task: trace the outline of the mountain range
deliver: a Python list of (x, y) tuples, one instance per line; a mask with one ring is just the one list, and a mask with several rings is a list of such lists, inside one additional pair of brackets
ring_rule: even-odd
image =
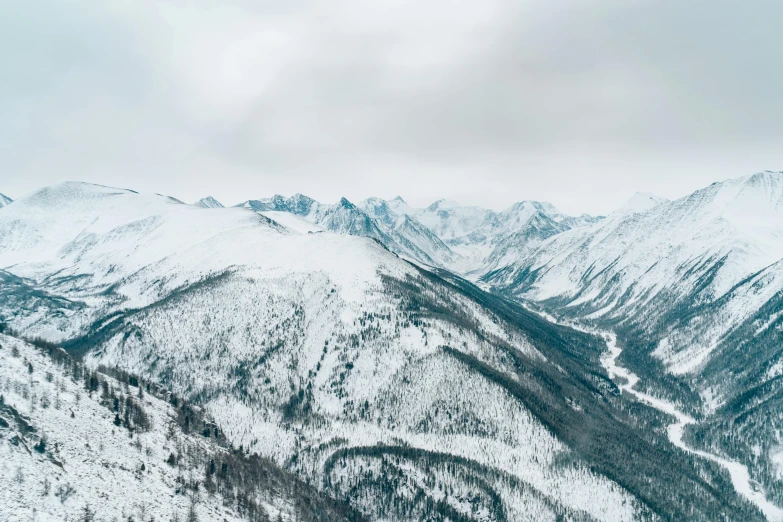
[[(675, 201), (640, 193), (607, 217), (567, 216), (548, 203), (523, 201), (501, 212), (441, 200), (425, 208), (412, 208), (401, 198), (323, 204), (303, 195), (250, 200), (229, 209), (210, 197), (190, 206), (170, 197), (80, 183), (49, 186), (0, 209), (0, 319), (25, 351), (38, 338), (57, 345), (92, 371), (117, 368), (198, 405), (233, 447), (257, 454), (328, 499), (341, 502), (370, 520), (717, 520), (763, 520), (762, 513), (736, 492), (723, 468), (671, 444), (667, 438), (668, 416), (621, 393), (601, 363), (606, 346), (600, 337), (545, 320), (540, 314), (595, 330), (613, 331), (624, 349), (620, 360), (643, 378), (639, 386), (652, 395), (671, 400), (698, 419), (684, 434), (690, 444), (742, 462), (767, 498), (783, 506), (779, 483), (783, 403), (783, 283), (783, 173), (767, 172), (714, 184)], [(271, 498), (266, 510), (294, 520), (298, 516)]]
[[(531, 201), (520, 202), (501, 212), (475, 207), (465, 207), (453, 202), (440, 200), (425, 208), (412, 208), (399, 196), (389, 201), (378, 198), (369, 198), (355, 205), (343, 197), (337, 204), (322, 204), (300, 193), (288, 198), (278, 195), (269, 198), (250, 200), (237, 205), (270, 216), (269, 212), (294, 214), (329, 231), (372, 238), (378, 240), (394, 253), (427, 266), (446, 269), (469, 277), (479, 276), (494, 267), (503, 266), (518, 259), (542, 240), (569, 229), (597, 222), (602, 218), (585, 215), (574, 217), (563, 214), (550, 204)], [(212, 198), (204, 198), (198, 204), (202, 206), (206, 200), (217, 202)]]

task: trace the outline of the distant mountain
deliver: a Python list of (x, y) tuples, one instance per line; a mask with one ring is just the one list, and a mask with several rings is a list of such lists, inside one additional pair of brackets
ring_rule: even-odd
[[(661, 359), (676, 373), (686, 373), (695, 369), (707, 359), (721, 337), (744, 320), (767, 300), (755, 288), (753, 298), (742, 289), (763, 275), (771, 275), (783, 257), (783, 173), (762, 173), (713, 185), (672, 202), (637, 195), (623, 208), (591, 227), (578, 228), (553, 237), (512, 271), (488, 276), (485, 280), (538, 301), (557, 299), (563, 308), (598, 319), (621, 318), (626, 322), (643, 315), (647, 329), (658, 327)], [(672, 309), (682, 310), (698, 306), (701, 310), (697, 323), (673, 321)], [(708, 326), (703, 315), (717, 312), (720, 307), (729, 313)], [(743, 305), (730, 313), (732, 296), (742, 294)]]
[[(300, 232), (262, 214), (281, 210), (216, 209), (210, 212), (160, 196), (69, 182), (41, 190), (0, 211), (0, 314), (15, 331), (57, 342), (92, 368), (119, 368), (199, 405), (235, 449), (267, 458), (329, 496), (343, 500), (371, 520), (607, 520), (761, 520), (760, 514), (739, 498), (717, 467), (671, 446), (661, 432), (666, 420), (622, 395), (598, 362), (605, 346), (598, 338), (546, 322), (507, 300), (487, 293), (450, 273), (425, 270), (398, 258), (375, 240), (344, 234)], [(304, 214), (344, 231), (359, 230), (367, 213), (346, 202), (322, 210), (303, 200), (310, 210)], [(209, 491), (200, 478), (211, 466), (205, 457), (200, 471), (181, 473), (192, 490)], [(135, 433), (133, 438), (156, 454), (166, 439)], [(28, 377), (12, 388), (14, 397), (28, 398), (43, 387), (23, 391)], [(108, 427), (96, 413), (92, 437)], [(219, 495), (237, 495), (237, 489), (218, 486)], [(97, 383), (90, 402), (105, 394)], [(88, 461), (85, 446), (73, 458)], [(278, 489), (281, 496), (292, 492), (294, 486)], [(166, 414), (165, 402), (154, 409)], [(222, 475), (236, 476), (231, 466)]]
[(461, 257), (454, 260), (447, 268), (459, 273), (476, 278), (486, 273), (515, 262), (524, 257), (528, 251), (545, 239), (564, 231), (596, 222), (602, 218), (584, 215), (575, 218), (559, 212), (552, 204), (533, 201), (520, 202), (501, 212), (473, 206), (462, 206), (455, 201), (440, 200), (423, 209), (411, 208), (402, 198), (398, 197), (388, 204), (395, 212), (413, 217), (433, 232)]
[(9, 204), (13, 201), (11, 198), (6, 196), (1, 193), (0, 194), (0, 208)]
[(594, 322), (618, 332), (628, 347), (629, 360), (657, 393), (674, 398), (696, 413), (710, 415), (710, 421), (692, 432), (701, 434), (698, 443), (745, 462), (778, 503), (783, 505), (783, 493), (776, 485), (780, 471), (778, 433), (783, 432), (783, 310), (783, 172), (766, 172), (713, 184), (673, 202), (638, 194), (627, 205), (593, 226), (566, 231), (547, 240), (524, 259), (507, 268), (488, 274), (483, 281), (512, 296), (539, 302), (552, 311)]
[(668, 202), (669, 200), (655, 195), (651, 193), (646, 193), (636, 192), (617, 212), (623, 213), (632, 213), (645, 212), (660, 204)]
[(382, 230), (391, 237), (407, 251), (412, 253), (412, 258), (421, 260), (430, 265), (440, 267), (449, 267), (459, 258), (437, 235), (425, 227), (417, 220), (407, 215), (396, 213), (387, 202), (379, 198), (370, 198), (360, 203), (360, 208), (375, 221)]
[(425, 209), (412, 208), (399, 196), (389, 201), (378, 198), (369, 198), (356, 206), (344, 198), (336, 205), (325, 205), (298, 193), (290, 198), (277, 195), (271, 198), (248, 201), (240, 205), (258, 212), (290, 212), (333, 232), (370, 237), (379, 241), (393, 252), (426, 265), (445, 269), (474, 278), (497, 268), (517, 261), (543, 240), (557, 233), (601, 220), (591, 216), (572, 217), (561, 213), (548, 203), (521, 202), (502, 212), (474, 207), (464, 207), (453, 201), (439, 200)]
[(268, 198), (247, 201), (236, 206), (248, 208), (256, 212), (271, 211), (288, 212), (302, 216), (309, 216), (313, 207), (317, 208), (321, 204), (309, 197), (300, 194), (296, 194), (289, 198), (278, 195)]
[(297, 194), (289, 198), (278, 195), (271, 198), (247, 201), (237, 206), (250, 209), (257, 212), (264, 212), (271, 211), (292, 213), (333, 232), (374, 238), (383, 241), (389, 241), (369, 216), (343, 197), (339, 203), (332, 205), (320, 203), (304, 195)]
[(225, 208), (222, 204), (214, 198), (210, 196), (201, 199), (194, 205), (204, 208)]
[(451, 262), (454, 256), (447, 246), (428, 230), (413, 220), (395, 217), (382, 200), (372, 199), (364, 202), (358, 206), (343, 198), (336, 205), (322, 204), (306, 196), (298, 194), (288, 198), (277, 195), (271, 198), (249, 201), (238, 205), (261, 213), (274, 212), (287, 212), (300, 216), (306, 220), (332, 232), (372, 238), (377, 240), (393, 252), (424, 264), (441, 267)]

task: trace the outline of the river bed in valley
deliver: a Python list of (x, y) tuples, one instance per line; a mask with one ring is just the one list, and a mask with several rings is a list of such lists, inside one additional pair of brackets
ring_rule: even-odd
[(683, 440), (684, 432), (687, 425), (696, 423), (695, 419), (680, 411), (673, 403), (636, 390), (635, 386), (640, 380), (638, 376), (628, 369), (621, 366), (616, 362), (623, 350), (618, 346), (616, 335), (610, 332), (597, 332), (570, 322), (564, 322), (547, 313), (522, 304), (526, 309), (542, 317), (548, 321), (601, 337), (606, 342), (607, 350), (601, 358), (601, 363), (612, 380), (621, 379), (625, 382), (615, 382), (620, 389), (630, 394), (640, 401), (675, 418), (675, 422), (667, 426), (667, 435), (672, 444), (687, 452), (710, 460), (718, 464), (728, 471), (734, 488), (742, 496), (758, 507), (769, 522), (783, 522), (783, 509), (768, 500), (763, 493), (750, 478), (747, 466), (704, 451), (690, 448)]
[(675, 405), (669, 402), (636, 390), (635, 385), (639, 382), (639, 377), (628, 369), (618, 365), (617, 360), (623, 350), (617, 345), (616, 336), (610, 332), (601, 334), (606, 343), (608, 348), (601, 360), (602, 364), (612, 380), (619, 378), (626, 382), (616, 383), (620, 389), (630, 394), (640, 401), (662, 412), (674, 417), (677, 421), (667, 427), (668, 439), (677, 447), (688, 452), (710, 460), (725, 468), (729, 473), (735, 490), (759, 508), (770, 522), (783, 522), (783, 509), (768, 501), (763, 492), (754, 487), (749, 475), (748, 468), (739, 462), (728, 460), (711, 453), (690, 448), (683, 440), (685, 427), (697, 421), (677, 409)]

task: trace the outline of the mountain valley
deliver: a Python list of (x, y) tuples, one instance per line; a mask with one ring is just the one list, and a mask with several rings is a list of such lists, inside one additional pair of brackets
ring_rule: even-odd
[[(61, 445), (68, 440), (36, 408), (21, 409), (22, 387), (9, 346), (71, 387), (62, 392), (71, 405), (77, 386), (41, 354), (35, 343), (63, 350), (87, 372), (124, 372), (166, 392), (164, 400), (147, 394), (153, 420), (150, 435), (138, 435), (158, 453), (169, 451), (162, 437), (167, 419), (178, 415), (166, 397), (175, 396), (200, 409), (223, 439), (212, 451), (257, 455), (270, 472), (311, 489), (321, 504), (306, 510), (284, 489), (252, 491), (266, 515), (287, 520), (610, 520), (764, 520), (764, 513), (736, 491), (724, 467), (672, 444), (666, 436), (671, 416), (634, 399), (601, 363), (606, 347), (600, 337), (551, 322), (524, 307), (597, 329), (614, 331), (623, 350), (619, 361), (641, 377), (635, 388), (671, 402), (697, 420), (683, 432), (688, 444), (743, 463), (771, 503), (783, 505), (780, 477), (783, 290), (783, 174), (767, 172), (714, 184), (674, 202), (640, 193), (608, 217), (568, 216), (546, 203), (523, 201), (501, 212), (439, 201), (424, 209), (412, 208), (401, 198), (323, 204), (302, 195), (252, 200), (230, 208), (209, 197), (192, 206), (170, 197), (81, 183), (67, 183), (42, 189), (0, 208), (0, 320), (15, 337), (1, 336), (6, 403), (12, 396), (17, 417), (34, 421)], [(216, 514), (223, 503), (230, 521), (244, 517), (234, 492), (233, 501), (201, 495), (199, 509)], [(100, 502), (99, 492), (60, 508), (46, 500), (36, 509), (62, 515)], [(8, 445), (22, 474), (40, 474), (45, 458), (32, 461)], [(154, 487), (170, 491), (176, 477), (159, 462)], [(187, 495), (159, 511), (161, 519), (188, 511)], [(79, 407), (111, 420), (111, 411), (91, 398)], [(194, 480), (205, 488), (204, 457), (198, 458)], [(89, 437), (110, 439), (111, 422)], [(119, 378), (106, 376), (111, 388), (128, 389)], [(182, 441), (200, 440), (180, 427)], [(138, 491), (125, 510), (149, 494)], [(76, 491), (101, 489), (84, 483)]]

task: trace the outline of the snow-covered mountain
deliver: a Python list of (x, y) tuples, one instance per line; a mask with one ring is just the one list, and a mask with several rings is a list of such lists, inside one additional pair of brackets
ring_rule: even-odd
[(615, 212), (624, 213), (632, 213), (645, 212), (660, 204), (670, 201), (666, 199), (651, 193), (647, 193), (637, 192), (619, 209)]
[(306, 196), (298, 194), (288, 198), (277, 195), (271, 198), (248, 201), (237, 206), (248, 208), (257, 212), (287, 212), (300, 216), (306, 220), (326, 230), (339, 233), (367, 237), (376, 239), (393, 252), (410, 259), (432, 266), (442, 267), (450, 264), (455, 256), (439, 238), (414, 221), (403, 216), (394, 216), (385, 205), (383, 201), (378, 199), (368, 200), (357, 206), (344, 198), (334, 205), (320, 203)]
[(208, 196), (199, 200), (195, 205), (204, 208), (225, 208), (219, 201), (212, 197)]
[(722, 444), (724, 453), (743, 460), (782, 504), (783, 494), (773, 486), (783, 469), (772, 463), (781, 445), (777, 430), (783, 427), (777, 420), (782, 407), (774, 399), (783, 389), (783, 248), (783, 172), (766, 172), (713, 184), (672, 202), (638, 194), (624, 207), (593, 226), (567, 231), (546, 241), (524, 261), (486, 276), (485, 281), (517, 297), (537, 301), (557, 312), (599, 322), (618, 331), (628, 345), (636, 363), (659, 394), (668, 394), (694, 410), (713, 416), (711, 432), (713, 450)]
[[(517, 267), (486, 278), (490, 282), (538, 301), (556, 299), (566, 308), (597, 319), (614, 319), (629, 323), (643, 314), (647, 329), (657, 329), (661, 335), (656, 353), (674, 374), (694, 371), (706, 360), (722, 338), (760, 308), (778, 289), (777, 274), (783, 254), (783, 173), (766, 172), (713, 185), (672, 202), (637, 195), (624, 207), (591, 227), (575, 229), (553, 237)], [(672, 317), (674, 309), (681, 314), (695, 306), (702, 310), (692, 321)], [(704, 319), (710, 314), (718, 314), (712, 322)]]
[(219, 428), (192, 406), (131, 376), (121, 379), (90, 371), (54, 346), (39, 348), (13, 337), (0, 334), (0, 510), (3, 521), (122, 520), (208, 520), (241, 521), (298, 520), (317, 512), (322, 519), (349, 520), (355, 517), (349, 508), (326, 498), (269, 462), (229, 448)]
[(271, 198), (248, 201), (239, 205), (260, 212), (288, 212), (299, 216), (330, 231), (374, 238), (399, 255), (429, 266), (446, 269), (474, 279), (492, 271), (518, 261), (543, 240), (563, 231), (595, 222), (601, 218), (589, 216), (572, 217), (561, 213), (550, 204), (528, 201), (518, 203), (501, 213), (478, 207), (467, 207), (453, 201), (440, 200), (424, 209), (411, 207), (399, 196), (389, 201), (378, 198), (368, 198), (356, 206), (344, 198), (336, 205), (323, 204), (300, 194), (288, 198), (278, 195)]
[[(343, 499), (373, 520), (546, 520), (567, 519), (630, 520), (648, 518), (713, 520), (720, 512), (733, 519), (759, 520), (759, 514), (737, 497), (717, 469), (672, 447), (655, 428), (665, 423), (652, 412), (633, 407), (617, 390), (597, 361), (604, 347), (596, 338), (545, 322), (517, 306), (445, 273), (443, 278), (398, 258), (372, 239), (328, 232), (308, 233), (258, 213), (282, 209), (204, 209), (164, 197), (92, 185), (69, 183), (41, 190), (0, 210), (0, 313), (15, 330), (59, 342), (72, 353), (83, 355), (88, 367), (122, 367), (201, 405), (233, 445), (269, 458), (332, 497)], [(352, 228), (355, 206), (345, 204), (320, 214), (319, 222)]]
[(446, 267), (458, 273), (475, 278), (518, 261), (543, 240), (566, 230), (597, 222), (600, 218), (585, 215), (577, 217), (568, 216), (560, 212), (551, 204), (533, 201), (522, 201), (501, 212), (473, 206), (463, 206), (453, 201), (440, 200), (423, 209), (411, 207), (399, 196), (388, 203), (393, 212), (413, 217), (439, 237), (453, 250), (461, 256)]
[(360, 203), (360, 208), (375, 221), (377, 225), (407, 250), (415, 254), (415, 259), (427, 259), (427, 264), (439, 267), (448, 267), (453, 265), (459, 258), (439, 237), (416, 220), (407, 215), (395, 213), (386, 201), (379, 198), (370, 198)]
[(13, 201), (10, 197), (3, 195), (5, 194), (0, 193), (0, 207), (1, 207), (5, 206), (9, 204)]

